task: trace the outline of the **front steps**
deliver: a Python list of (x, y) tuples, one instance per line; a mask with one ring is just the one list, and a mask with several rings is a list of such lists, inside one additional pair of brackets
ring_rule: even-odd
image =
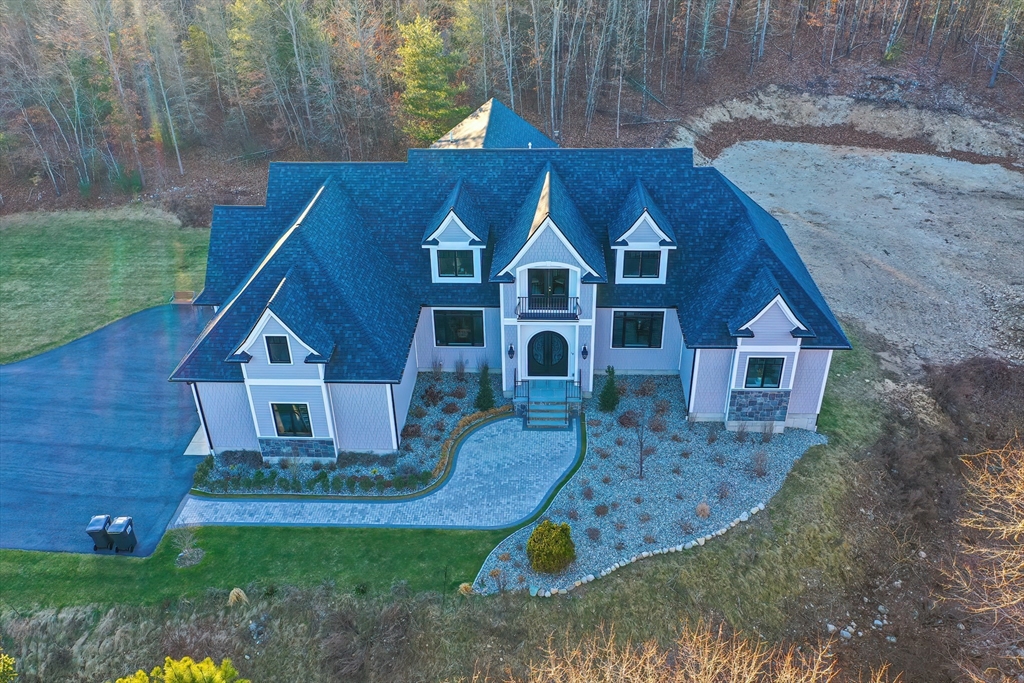
[(566, 429), (569, 424), (569, 411), (567, 402), (536, 401), (527, 404), (525, 427), (533, 429)]

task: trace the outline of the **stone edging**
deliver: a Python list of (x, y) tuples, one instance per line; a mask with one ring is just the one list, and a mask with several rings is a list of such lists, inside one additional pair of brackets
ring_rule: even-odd
[(559, 589), (543, 589), (530, 585), (529, 590), (531, 597), (550, 597), (560, 594), (566, 594), (578, 587), (609, 575), (615, 571), (640, 560), (659, 555), (680, 552), (704, 545), (715, 537), (721, 536), (741, 523), (749, 521), (751, 517), (766, 509), (763, 503), (751, 508), (749, 512), (744, 512), (727, 526), (688, 542), (681, 544), (643, 552), (616, 563), (601, 571), (597, 575), (589, 574), (581, 580), (575, 581), (573, 585), (567, 588)]

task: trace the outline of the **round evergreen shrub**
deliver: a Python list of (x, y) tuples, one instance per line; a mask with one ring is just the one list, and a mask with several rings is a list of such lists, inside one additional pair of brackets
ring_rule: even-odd
[(574, 561), (576, 556), (575, 547), (571, 537), (570, 528), (567, 523), (555, 524), (548, 520), (544, 520), (532, 532), (527, 543), (527, 554), (533, 570), (542, 573), (560, 573)]

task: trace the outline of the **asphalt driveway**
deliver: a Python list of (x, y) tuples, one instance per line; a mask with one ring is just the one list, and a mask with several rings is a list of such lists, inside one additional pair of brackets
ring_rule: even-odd
[(92, 544), (84, 529), (92, 514), (130, 515), (134, 518), (138, 540), (135, 555), (147, 555), (153, 552), (176, 508), (189, 489), (197, 459), (181, 455), (200, 424), (187, 385), (167, 382), (170, 372), (206, 322), (209, 314), (192, 306), (166, 305), (139, 312), (68, 344), (35, 357), (0, 367), (0, 548), (80, 552), (92, 552)]

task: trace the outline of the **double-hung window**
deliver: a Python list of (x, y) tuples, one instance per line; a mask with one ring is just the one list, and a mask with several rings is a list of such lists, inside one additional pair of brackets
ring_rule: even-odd
[(744, 388), (780, 388), (784, 362), (784, 358), (758, 358), (750, 357), (748, 361)]
[(613, 317), (612, 348), (661, 348), (664, 317), (664, 312), (644, 312), (616, 311)]
[(290, 364), (291, 362), (289, 345), (287, 336), (266, 336), (266, 343), (269, 362), (272, 364)]
[(634, 251), (626, 250), (623, 255), (623, 261), (622, 278), (660, 278), (661, 251)]
[(442, 277), (473, 278), (475, 274), (474, 269), (474, 257), (473, 250), (437, 250), (438, 266), (438, 276)]
[(483, 310), (434, 310), (434, 319), (435, 341), (436, 346), (484, 346), (483, 317)]
[(277, 435), (281, 437), (312, 437), (313, 433), (307, 404), (271, 403)]

